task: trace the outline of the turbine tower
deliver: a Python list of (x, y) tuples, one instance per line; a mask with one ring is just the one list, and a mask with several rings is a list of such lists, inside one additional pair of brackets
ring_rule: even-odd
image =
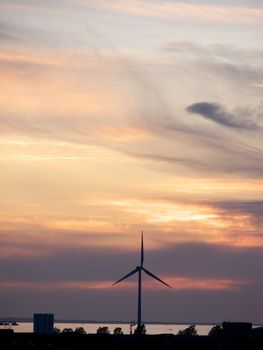
[(141, 302), (142, 282), (142, 271), (143, 271), (148, 275), (154, 279), (155, 279), (170, 288), (172, 287), (166, 283), (149, 271), (145, 269), (143, 265), (144, 261), (144, 253), (143, 236), (143, 232), (142, 230), (141, 239), (141, 254), (140, 265), (138, 266), (133, 270), (122, 278), (117, 281), (112, 285), (114, 285), (122, 281), (132, 275), (138, 272), (138, 300), (137, 321), (137, 330), (140, 335), (142, 329), (141, 312), (141, 308), (142, 302)]

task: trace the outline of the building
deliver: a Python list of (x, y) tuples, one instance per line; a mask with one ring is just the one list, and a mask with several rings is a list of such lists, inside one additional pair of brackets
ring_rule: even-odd
[(223, 330), (223, 334), (224, 336), (235, 337), (239, 337), (239, 338), (243, 337), (247, 337), (250, 335), (252, 328), (252, 323), (246, 322), (223, 322), (222, 325)]
[(52, 314), (34, 314), (34, 333), (39, 334), (49, 334), (53, 333), (54, 329), (54, 315)]

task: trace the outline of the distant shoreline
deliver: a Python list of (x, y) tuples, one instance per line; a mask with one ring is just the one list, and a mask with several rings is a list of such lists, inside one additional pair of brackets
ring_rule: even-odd
[[(132, 321), (128, 321), (100, 320), (84, 320), (72, 319), (68, 320), (60, 319), (56, 319), (55, 318), (54, 323), (69, 323), (90, 324), (130, 324), (131, 322)], [(189, 321), (191, 322), (184, 321), (180, 322), (176, 321), (177, 322), (165, 321), (147, 321), (146, 319), (145, 324), (160, 325), (191, 325), (191, 324), (207, 326), (220, 324), (224, 321), (216, 322), (197, 322)], [(11, 321), (27, 323), (33, 323), (33, 316), (32, 318), (26, 317), (25, 318), (21, 317), (0, 317), (0, 321)], [(251, 323), (255, 326), (262, 326), (262, 324), (256, 323)]]
[[(130, 321), (100, 320), (86, 320), (70, 319), (64, 320), (66, 319), (56, 319), (55, 318), (54, 323), (73, 323), (104, 324), (129, 324), (132, 322)], [(204, 325), (214, 325), (222, 323), (220, 322), (210, 322), (212, 323), (206, 322), (184, 322), (158, 321), (146, 321), (148, 320), (144, 321), (146, 324), (155, 324), (160, 325), (158, 324), (177, 325), (185, 325), (189, 324)], [(2, 321), (13, 321), (27, 323), (32, 323), (33, 321), (33, 317), (31, 318), (15, 317), (0, 317), (1, 322)]]

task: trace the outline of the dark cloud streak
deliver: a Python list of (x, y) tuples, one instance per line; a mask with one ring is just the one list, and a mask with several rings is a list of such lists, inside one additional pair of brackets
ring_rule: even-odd
[(239, 119), (233, 114), (228, 112), (223, 106), (217, 103), (199, 102), (200, 103), (195, 103), (187, 107), (186, 110), (190, 113), (194, 114), (198, 114), (205, 118), (210, 120), (218, 124), (228, 127), (240, 129), (248, 129), (252, 130), (258, 128), (253, 122), (239, 118)]
[[(100, 248), (90, 249), (86, 247), (79, 247), (72, 249), (66, 247), (47, 256), (37, 257), (6, 257), (0, 258), (0, 281), (72, 281), (95, 281), (114, 280), (130, 269), (134, 268), (138, 264), (139, 253), (134, 251), (123, 251), (112, 248), (104, 249)], [(146, 250), (145, 255), (145, 265), (151, 270), (163, 276), (168, 275), (191, 278), (231, 279), (235, 279), (256, 281), (261, 279), (261, 270), (257, 268), (259, 264), (263, 264), (263, 247), (256, 248), (221, 246), (203, 243), (189, 243), (187, 244), (171, 244), (167, 247), (163, 247), (162, 249)]]

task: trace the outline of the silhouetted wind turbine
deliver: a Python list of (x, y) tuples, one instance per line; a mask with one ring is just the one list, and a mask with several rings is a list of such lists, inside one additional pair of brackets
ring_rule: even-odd
[(142, 328), (141, 317), (141, 300), (142, 280), (142, 271), (143, 271), (148, 275), (153, 278), (170, 288), (172, 287), (170, 286), (152, 273), (144, 268), (143, 266), (144, 258), (144, 253), (143, 236), (143, 232), (142, 230), (141, 239), (141, 259), (140, 266), (138, 266), (132, 271), (117, 281), (112, 285), (114, 285), (122, 281), (132, 275), (138, 272), (138, 301), (137, 322), (137, 329), (138, 333), (141, 333)]

